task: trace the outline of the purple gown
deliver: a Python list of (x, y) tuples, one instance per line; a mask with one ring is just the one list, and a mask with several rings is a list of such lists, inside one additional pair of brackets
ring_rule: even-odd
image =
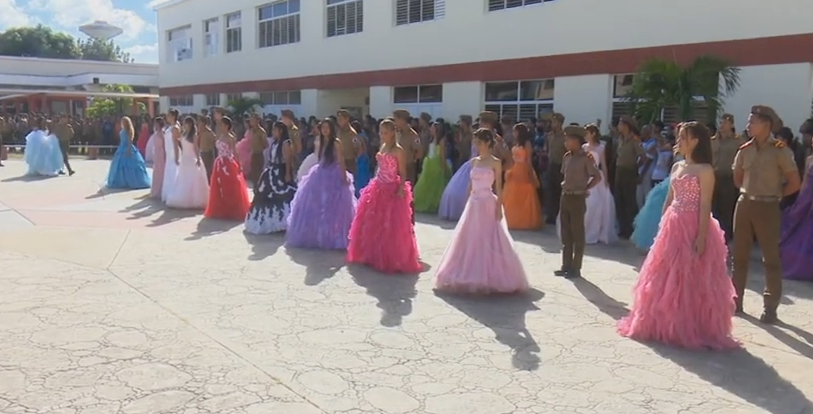
[(793, 205), (784, 210), (782, 214), (782, 228), (780, 242), (780, 249), (783, 274), (785, 279), (813, 281), (813, 167), (807, 167), (805, 184)]

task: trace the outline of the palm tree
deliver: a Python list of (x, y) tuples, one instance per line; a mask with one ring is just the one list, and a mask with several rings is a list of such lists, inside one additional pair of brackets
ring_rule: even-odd
[(673, 61), (655, 59), (645, 60), (634, 75), (632, 87), (626, 98), (632, 107), (636, 118), (644, 122), (649, 122), (662, 118), (663, 111), (668, 108), (676, 108), (678, 118), (682, 120), (693, 119), (696, 110), (705, 106), (707, 111), (706, 116), (709, 121), (716, 119), (722, 112), (725, 98), (732, 95), (740, 85), (740, 68), (734, 66), (726, 59), (714, 56), (701, 56), (685, 67)]
[(261, 107), (265, 105), (260, 99), (247, 97), (240, 97), (228, 101), (227, 106), (231, 114), (233, 119), (242, 121), (245, 116), (256, 112), (257, 107)]

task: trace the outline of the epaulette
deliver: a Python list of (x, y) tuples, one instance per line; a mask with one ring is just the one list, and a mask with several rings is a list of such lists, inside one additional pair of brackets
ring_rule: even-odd
[(718, 134), (714, 134), (711, 138), (711, 140), (715, 140), (718, 139)]
[(593, 152), (586, 152), (587, 157), (592, 160), (594, 161), (595, 159), (593, 154), (591, 153)]
[(502, 141), (504, 139), (501, 135), (497, 134), (495, 134), (495, 140)]
[(739, 148), (741, 150), (746, 148), (750, 146), (753, 142), (753, 140), (748, 140), (748, 141), (742, 144)]
[(572, 156), (573, 155), (571, 151), (567, 151), (564, 155), (565, 157), (570, 156)]
[(786, 147), (785, 143), (781, 140), (777, 140), (774, 142), (774, 146), (779, 149), (784, 148)]

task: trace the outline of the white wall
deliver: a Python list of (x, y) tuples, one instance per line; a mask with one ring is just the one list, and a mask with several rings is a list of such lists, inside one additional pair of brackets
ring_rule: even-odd
[(612, 99), (614, 76), (610, 75), (588, 75), (584, 76), (560, 77), (555, 79), (554, 100), (554, 110), (566, 116), (566, 123), (577, 122), (581, 124), (593, 123), (598, 119), (602, 119), (602, 125), (609, 125), (612, 112)]
[(453, 123), (457, 121), (460, 115), (470, 115), (476, 118), (478, 114), (483, 108), (483, 84), (480, 82), (451, 82), (443, 84), (443, 108), (441, 112), (446, 121)]
[[(813, 15), (813, 2), (802, 0), (786, 0), (783, 7), (765, 7), (764, 0), (740, 0), (734, 8), (726, 1), (688, 0), (673, 2), (643, 0), (558, 0), (540, 5), (489, 13), (485, 11), (484, 1), (462, 0), (446, 0), (446, 16), (441, 20), (394, 27), (394, 0), (364, 0), (364, 33), (325, 38), (325, 2), (321, 0), (301, 1), (301, 42), (257, 50), (257, 8), (268, 0), (196, 1), (187, 0), (158, 10), (158, 22), (161, 86), (166, 87), (266, 79), (280, 79), (316, 75), (459, 63), (480, 60), (493, 60), (664, 45), (764, 37), (809, 32), (809, 16)], [(243, 51), (204, 59), (202, 21), (222, 15), (242, 11)], [(192, 24), (194, 57), (191, 61), (167, 63), (167, 31)], [(421, 53), (379, 53), (381, 45), (393, 46), (402, 45), (409, 51), (422, 46)], [(635, 24), (622, 24), (626, 10), (635, 10), (635, 16), (651, 16), (635, 20)], [(551, 41), (540, 41), (540, 37), (555, 33), (568, 33)], [(377, 51), (366, 58), (357, 58), (359, 51)], [(533, 28), (544, 28), (544, 33), (533, 35)], [(687, 29), (680, 21), (691, 21), (691, 31)], [(721, 24), (721, 15), (728, 22), (733, 24)], [(606, 28), (599, 31), (583, 28)]]

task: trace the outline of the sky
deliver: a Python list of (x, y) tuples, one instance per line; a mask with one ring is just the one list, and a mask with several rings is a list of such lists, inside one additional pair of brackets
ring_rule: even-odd
[(56, 30), (67, 32), (79, 38), (87, 37), (78, 31), (79, 26), (97, 20), (102, 20), (123, 29), (123, 33), (114, 40), (139, 63), (158, 63), (158, 49), (156, 27), (156, 14), (151, 8), (156, 4), (166, 0), (149, 1), (145, 0), (0, 0), (0, 31), (13, 27), (42, 24)]

